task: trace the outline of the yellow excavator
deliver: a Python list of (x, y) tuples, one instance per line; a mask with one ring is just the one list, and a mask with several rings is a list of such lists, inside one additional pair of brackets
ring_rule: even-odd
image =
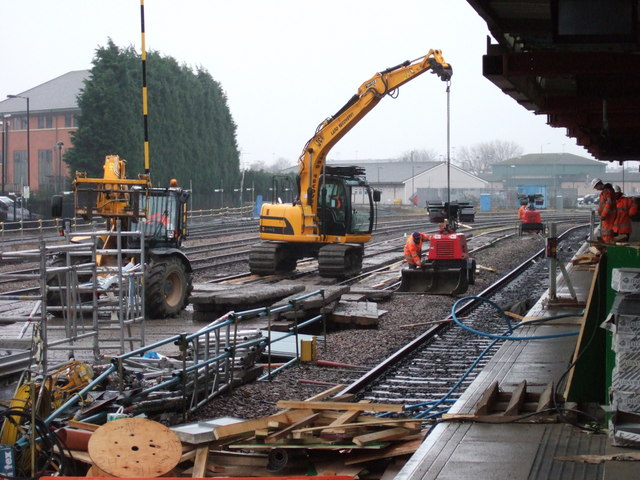
[[(407, 61), (378, 73), (363, 83), (353, 97), (334, 115), (326, 119), (318, 126), (314, 135), (306, 144), (300, 157), (297, 181), (298, 197), (291, 203), (263, 203), (260, 215), (260, 237), (262, 241), (251, 249), (249, 262), (251, 273), (259, 275), (268, 275), (295, 270), (298, 260), (309, 257), (318, 259), (320, 276), (338, 278), (353, 276), (361, 271), (365, 243), (370, 240), (375, 221), (374, 202), (380, 201), (380, 192), (372, 189), (364, 179), (364, 168), (327, 166), (326, 161), (329, 150), (360, 121), (386, 95), (394, 96), (399, 87), (427, 71), (434, 73), (443, 81), (448, 81), (452, 75), (452, 67), (444, 61), (441, 50), (430, 50), (427, 54), (413, 61)], [(353, 201), (355, 190), (361, 193), (358, 197), (367, 199), (356, 206)], [(276, 192), (273, 199), (279, 198)]]

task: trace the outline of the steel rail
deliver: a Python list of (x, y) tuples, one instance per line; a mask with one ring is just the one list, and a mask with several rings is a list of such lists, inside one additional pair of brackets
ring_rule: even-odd
[[(386, 359), (381, 362), (351, 384), (338, 393), (336, 395), (355, 394), (361, 392), (369, 385), (381, 377), (390, 369), (415, 351), (436, 335), (449, 327), (451, 323), (447, 321), (453, 318), (451, 314), (440, 322), (429, 329)], [(544, 247), (528, 259), (479, 293), (474, 296), (481, 297), (486, 297), (492, 295), (511, 282), (520, 275), (537, 259), (546, 253)], [(456, 316), (464, 316), (470, 312), (481, 303), (479, 300), (470, 300), (459, 306), (455, 311)], [(567, 230), (557, 237), (560, 240), (570, 233), (588, 225), (578, 225)]]

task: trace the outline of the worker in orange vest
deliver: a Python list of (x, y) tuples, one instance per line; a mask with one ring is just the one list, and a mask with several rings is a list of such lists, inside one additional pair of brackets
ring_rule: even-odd
[(527, 207), (527, 204), (522, 204), (518, 210), (517, 214), (518, 216), (518, 218), (522, 223), (523, 219), (524, 213)]
[(614, 233), (614, 240), (617, 242), (624, 242), (628, 241), (632, 230), (631, 227), (631, 220), (630, 216), (637, 214), (638, 206), (632, 197), (625, 196), (620, 186), (616, 185), (614, 188), (616, 203), (616, 215), (613, 227)]
[(430, 241), (431, 235), (419, 232), (414, 232), (407, 240), (404, 247), (404, 255), (409, 267), (413, 269), (422, 267), (422, 249), (424, 241)]
[(594, 178), (591, 182), (592, 187), (600, 192), (598, 208), (598, 212), (601, 222), (601, 226), (600, 226), (602, 242), (607, 243), (612, 243), (614, 234), (613, 227), (616, 215), (616, 205), (614, 189), (610, 183), (604, 183), (600, 178)]

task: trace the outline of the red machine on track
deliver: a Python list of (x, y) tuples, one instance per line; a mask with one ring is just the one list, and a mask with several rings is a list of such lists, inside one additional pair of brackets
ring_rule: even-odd
[(402, 270), (402, 281), (398, 291), (446, 295), (456, 295), (466, 292), (469, 285), (475, 284), (476, 261), (469, 257), (466, 235), (457, 232), (457, 218), (459, 205), (455, 203), (445, 203), (446, 218), (431, 217), (431, 221), (440, 223), (440, 232), (432, 235), (429, 244), (426, 260), (422, 263), (422, 267), (417, 269), (406, 268)]
[(542, 194), (532, 194), (528, 195), (522, 194), (518, 194), (521, 205), (527, 205), (527, 206), (522, 215), (520, 224), (519, 224), (518, 229), (519, 235), (523, 235), (525, 233), (530, 233), (534, 234), (539, 233), (544, 233), (545, 228), (542, 222), (540, 211), (536, 209), (536, 205), (541, 206), (544, 202), (544, 198)]

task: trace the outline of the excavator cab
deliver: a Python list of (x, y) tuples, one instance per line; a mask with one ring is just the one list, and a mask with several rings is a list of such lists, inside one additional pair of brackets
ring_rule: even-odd
[(431, 221), (439, 223), (439, 232), (431, 235), (429, 243), (429, 249), (420, 269), (403, 268), (401, 275), (402, 279), (398, 292), (424, 293), (438, 295), (457, 295), (466, 292), (469, 286), (475, 283), (476, 261), (469, 257), (466, 235), (456, 232), (459, 204), (443, 203), (442, 215), (431, 215)]
[[(374, 212), (374, 203), (376, 199), (376, 193), (379, 202), (379, 193), (371, 188), (365, 181), (355, 177), (333, 176), (326, 176), (325, 181), (321, 184), (318, 214), (320, 233), (324, 235), (344, 236), (349, 235), (370, 234), (373, 229), (375, 217)], [(358, 196), (359, 203), (355, 201)]]

